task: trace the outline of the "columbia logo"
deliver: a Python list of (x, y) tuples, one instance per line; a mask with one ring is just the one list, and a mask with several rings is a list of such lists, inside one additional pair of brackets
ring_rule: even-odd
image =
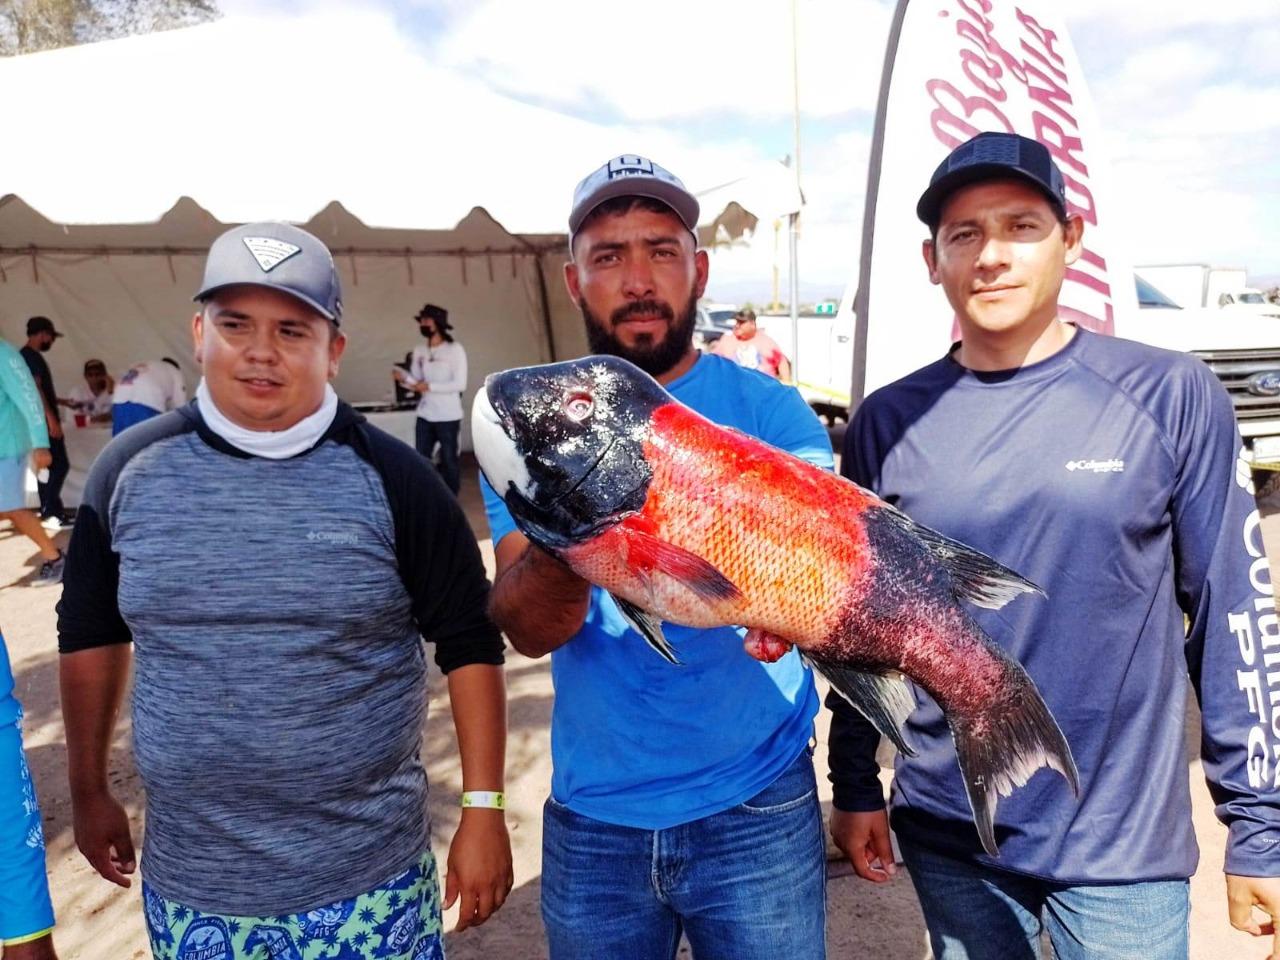
[(1066, 464), (1066, 469), (1071, 472), (1080, 471), (1086, 471), (1094, 473), (1119, 473), (1124, 472), (1125, 462), (1120, 459), (1097, 460), (1093, 459), (1070, 460)]
[(306, 539), (311, 542), (320, 542), (345, 545), (354, 545), (358, 543), (355, 533), (317, 530), (311, 530), (306, 534)]

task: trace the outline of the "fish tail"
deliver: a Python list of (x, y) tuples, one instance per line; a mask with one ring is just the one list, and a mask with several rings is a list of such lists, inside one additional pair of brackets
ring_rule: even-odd
[(1079, 795), (1079, 778), (1069, 745), (1033, 682), (1020, 665), (1003, 657), (1008, 682), (1002, 685), (1009, 694), (976, 716), (948, 716), (962, 775), (976, 826), (984, 849), (992, 858), (999, 855), (994, 833), (994, 818), (998, 797), (1011, 795), (1013, 788), (1023, 786), (1038, 769), (1045, 767), (1055, 770), (1067, 780), (1075, 794)]

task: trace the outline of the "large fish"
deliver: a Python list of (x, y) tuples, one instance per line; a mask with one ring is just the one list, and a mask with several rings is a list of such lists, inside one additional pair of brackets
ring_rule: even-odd
[(949, 722), (978, 832), (988, 854), (998, 855), (993, 828), (996, 801), (1045, 765), (1061, 773), (1078, 793), (1078, 776), (1068, 745), (1027, 673), (982, 632), (965, 611), (961, 601), (995, 609), (1038, 587), (993, 559), (918, 524), (865, 489), (732, 429), (720, 427), (678, 402), (650, 377), (623, 359), (601, 356), (492, 374), (474, 400), (471, 431), (481, 468), (529, 539), (611, 594), (628, 622), (665, 658), (678, 662), (661, 629), (661, 620), (697, 627), (745, 626), (747, 652), (763, 661), (774, 661), (794, 646), (900, 750), (913, 755), (900, 730), (916, 702), (903, 674), (934, 697)]

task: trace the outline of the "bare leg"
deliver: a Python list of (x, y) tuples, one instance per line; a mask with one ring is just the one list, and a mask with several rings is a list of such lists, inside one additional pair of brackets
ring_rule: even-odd
[(58, 960), (54, 951), (51, 935), (47, 935), (36, 940), (20, 944), (16, 944), (1, 948), (4, 960)]
[(7, 519), (11, 521), (16, 529), (35, 543), (39, 549), (43, 560), (56, 560), (59, 555), (59, 551), (50, 538), (35, 513), (24, 509), (20, 509), (0, 514), (0, 519)]

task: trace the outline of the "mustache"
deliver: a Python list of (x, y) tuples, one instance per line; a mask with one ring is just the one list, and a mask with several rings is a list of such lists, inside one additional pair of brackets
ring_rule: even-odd
[(670, 305), (662, 301), (650, 299), (632, 302), (612, 312), (610, 316), (611, 324), (616, 325), (635, 316), (658, 316), (667, 321), (673, 321), (675, 316), (674, 311)]

